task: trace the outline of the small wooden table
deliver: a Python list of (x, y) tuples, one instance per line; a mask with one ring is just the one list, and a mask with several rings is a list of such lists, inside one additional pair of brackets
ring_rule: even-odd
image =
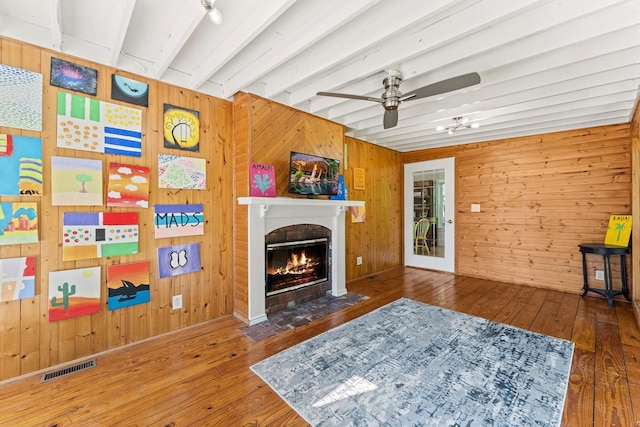
[[(628, 289), (625, 256), (630, 253), (630, 249), (625, 246), (608, 245), (603, 243), (586, 243), (578, 245), (582, 254), (582, 259), (583, 277), (584, 283), (582, 296), (584, 296), (590, 291), (595, 292), (607, 298), (609, 306), (612, 307), (614, 296), (622, 294), (629, 301), (631, 300)], [(598, 254), (603, 256), (604, 266), (604, 275), (605, 289), (592, 288), (588, 284), (586, 258), (586, 253)], [(612, 277), (610, 259), (612, 255), (620, 255), (621, 273), (622, 289), (614, 291), (612, 285)]]

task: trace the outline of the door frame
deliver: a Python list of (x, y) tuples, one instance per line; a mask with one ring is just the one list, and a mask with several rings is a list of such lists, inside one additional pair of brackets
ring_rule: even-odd
[[(404, 265), (408, 266), (450, 272), (454, 272), (455, 268), (455, 157), (446, 158), (404, 164), (404, 219), (403, 223), (404, 249)], [(413, 250), (413, 227), (414, 223), (413, 188), (413, 174), (419, 171), (438, 169), (444, 169), (445, 213), (444, 223), (445, 231), (445, 244), (444, 257), (439, 257), (424, 255), (414, 255)]]

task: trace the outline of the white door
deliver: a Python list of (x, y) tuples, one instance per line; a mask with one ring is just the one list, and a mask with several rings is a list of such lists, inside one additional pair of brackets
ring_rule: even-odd
[(450, 272), (454, 272), (455, 262), (455, 228), (454, 224), (455, 188), (455, 158), (446, 158), (436, 160), (405, 164), (404, 171), (404, 241), (405, 265)]

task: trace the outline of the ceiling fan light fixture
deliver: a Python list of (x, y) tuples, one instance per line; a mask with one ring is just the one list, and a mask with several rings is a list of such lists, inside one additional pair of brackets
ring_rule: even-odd
[(222, 24), (223, 20), (223, 16), (218, 9), (213, 7), (215, 0), (201, 0), (201, 3), (205, 9), (209, 17), (214, 24), (218, 25)]

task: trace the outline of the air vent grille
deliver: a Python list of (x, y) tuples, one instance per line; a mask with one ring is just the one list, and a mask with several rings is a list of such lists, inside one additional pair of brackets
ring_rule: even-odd
[(41, 379), (41, 383), (45, 382), (64, 376), (68, 375), (88, 369), (92, 368), (96, 366), (96, 360), (92, 359), (72, 366), (67, 367), (51, 372), (42, 375)]

